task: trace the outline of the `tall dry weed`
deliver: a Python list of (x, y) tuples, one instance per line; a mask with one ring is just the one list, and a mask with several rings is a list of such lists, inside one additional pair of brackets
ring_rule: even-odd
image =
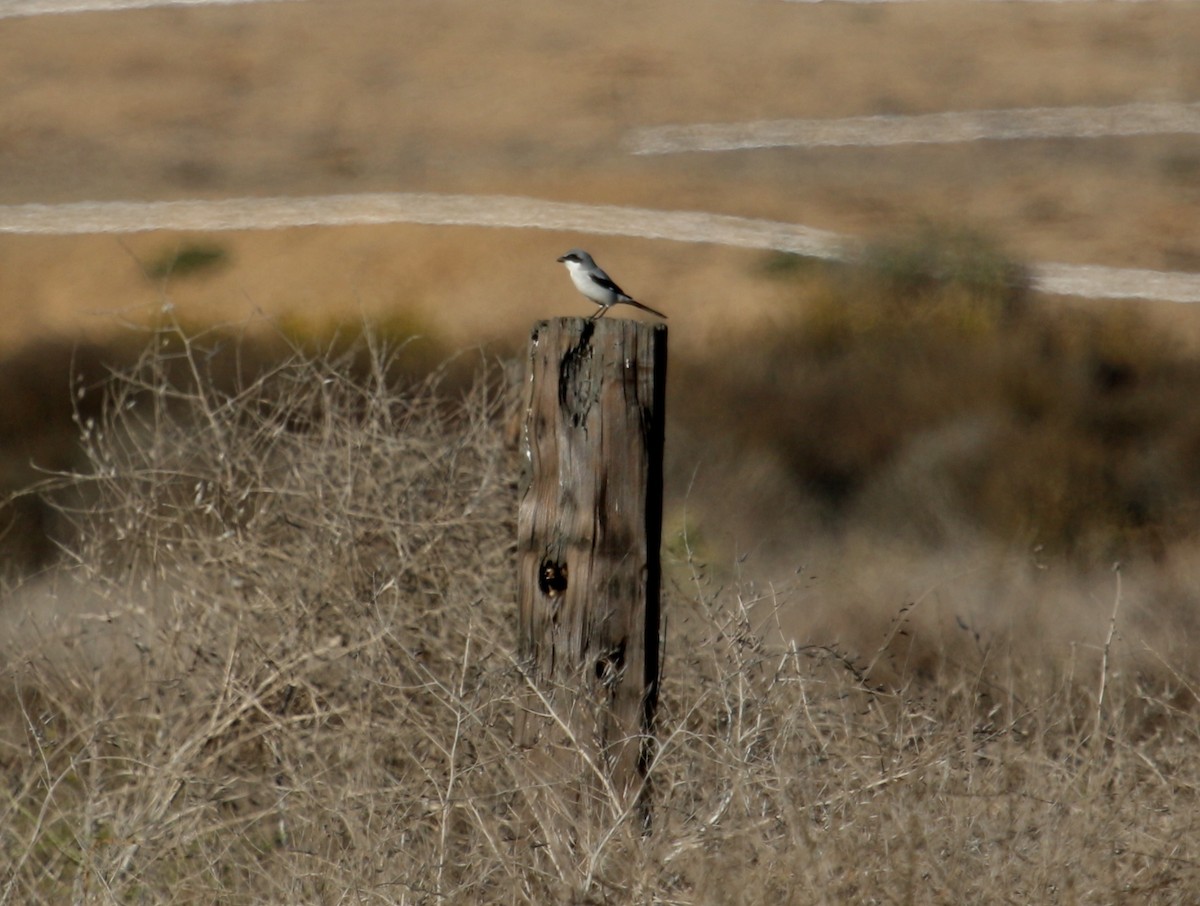
[[(47, 487), (77, 529), (64, 566), (5, 594), (6, 645), (0, 718), (0, 903), (596, 903), (1185, 902), (1200, 881), (1196, 797), (1200, 787), (1199, 724), (1172, 694), (1195, 688), (1191, 674), (1171, 664), (1168, 684), (1149, 685), (1112, 667), (1069, 682), (1013, 675), (1005, 688), (983, 687), (967, 672), (884, 692), (871, 688), (857, 659), (838, 651), (780, 643), (770, 591), (712, 586), (685, 544), (666, 597), (668, 634), (656, 755), (649, 769), (653, 826), (608, 808), (570, 810), (571, 790), (541, 787), (509, 740), (521, 678), (514, 649), (514, 465), (502, 443), (504, 392), (485, 375), (464, 393), (440, 390), (437, 379), (399, 389), (382, 378), (401, 349), (370, 347), (365, 377), (335, 358), (298, 357), (223, 391), (206, 379), (204, 338), (176, 336), (115, 382), (103, 417), (82, 424), (90, 468)], [(1128, 708), (1155, 704), (1155, 722), (1123, 720)], [(558, 814), (530, 804), (562, 801)]]

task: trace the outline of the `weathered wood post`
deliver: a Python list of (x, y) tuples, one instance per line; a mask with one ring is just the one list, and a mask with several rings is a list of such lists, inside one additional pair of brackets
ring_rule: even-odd
[(574, 765), (592, 786), (577, 795), (603, 800), (622, 810), (636, 804), (645, 810), (644, 775), (653, 750), (653, 727), (660, 673), (660, 555), (667, 336), (666, 325), (616, 319), (563, 318), (536, 323), (531, 338), (521, 449), (523, 459), (518, 520), (519, 653), (528, 683), (516, 720), (516, 741), (548, 774), (542, 779), (552, 784)]

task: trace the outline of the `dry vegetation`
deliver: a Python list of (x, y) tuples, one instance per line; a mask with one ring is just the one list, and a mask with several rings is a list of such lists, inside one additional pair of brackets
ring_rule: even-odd
[(779, 644), (770, 596), (749, 586), (712, 587), (689, 544), (678, 546), (664, 603), (669, 627), (657, 757), (651, 768), (652, 833), (604, 801), (563, 814), (570, 790), (540, 790), (510, 745), (510, 722), (522, 679), (514, 659), (512, 465), (502, 439), (504, 390), (486, 376), (467, 389), (389, 380), (406, 353), (373, 343), (335, 355), (299, 355), (226, 386), (211, 379), (209, 341), (166, 333), (137, 367), (113, 380), (105, 407), (82, 419), (87, 470), (45, 488), (76, 529), (62, 566), (7, 590), (3, 616), (8, 644), (0, 710), (0, 902), (7, 903), (642, 903), (1189, 902), (1200, 881), (1200, 740), (1192, 673), (1168, 662), (1143, 671), (1121, 632), (1123, 613), (1097, 627), (1103, 645), (1070, 664), (1027, 659), (1020, 638), (991, 649), (983, 659), (877, 689), (865, 672), (876, 655)]
[[(532, 318), (582, 310), (552, 259), (578, 238), (546, 233), (386, 225), (221, 235), (7, 236), (0, 242), (0, 346), (17, 351), (0, 363), (0, 498), (51, 468), (60, 474), (0, 510), (0, 903), (1193, 903), (1200, 885), (1200, 725), (1194, 652), (1200, 649), (1200, 432), (1195, 317), (1184, 307), (1071, 309), (1025, 293), (1021, 270), (975, 235), (930, 233), (876, 248), (856, 268), (774, 259), (780, 282), (766, 283), (745, 251), (608, 237), (603, 258), (673, 316), (666, 659), (649, 835), (618, 803), (539, 783), (509, 742), (522, 680), (514, 656), (513, 465), (504, 443), (506, 392), (495, 368), (428, 373), (431, 351), (367, 336), (310, 344), (328, 319), (385, 312), (384, 336), (435, 335), (455, 347), (522, 333)], [(1123, 102), (1197, 96), (1196, 7), (1186, 4), (626, 4), (597, 31), (594, 8), (535, 0), (503, 7), (341, 1), (11, 20), (0, 33), (2, 203), (416, 190), (497, 193), (775, 218), (861, 235), (929, 216), (984, 224), (1030, 259), (1195, 269), (1199, 157), (1189, 136), (641, 158), (620, 148), (629, 129), (661, 123)], [(285, 323), (283, 344), (236, 343), (228, 331), (164, 329), (146, 353), (112, 340), (111, 313), (158, 312), (167, 300), (186, 317), (238, 323), (263, 311)], [(1147, 325), (1151, 318), (1192, 339), (1188, 350)]]
[(682, 384), (708, 383), (708, 392), (680, 399), (689, 419), (703, 424), (716, 420), (777, 461), (832, 522), (873, 525), (936, 547), (958, 541), (966, 524), (1027, 550), (1036, 547), (1090, 564), (1162, 553), (1165, 544), (1193, 538), (1200, 527), (1199, 429), (1190, 403), (1200, 392), (1200, 366), (1193, 351), (1130, 306), (1070, 307), (1029, 293), (1023, 269), (981, 234), (929, 225), (917, 231), (870, 247), (855, 265), (816, 264), (782, 256), (770, 262), (773, 270), (794, 279), (793, 303), (768, 326), (750, 326), (731, 342), (746, 353), (725, 356), (718, 370), (709, 361), (685, 363)]

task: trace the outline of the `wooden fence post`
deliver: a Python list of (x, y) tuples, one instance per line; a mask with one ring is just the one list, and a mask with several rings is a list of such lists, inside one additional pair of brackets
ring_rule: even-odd
[(532, 331), (521, 444), (522, 474), (518, 520), (519, 651), (528, 691), (516, 715), (515, 741), (539, 767), (561, 779), (572, 764), (592, 786), (578, 795), (598, 797), (621, 810), (637, 805), (648, 823), (644, 776), (653, 751), (653, 728), (660, 673), (660, 556), (667, 336), (665, 325), (617, 319), (564, 318), (537, 323)]

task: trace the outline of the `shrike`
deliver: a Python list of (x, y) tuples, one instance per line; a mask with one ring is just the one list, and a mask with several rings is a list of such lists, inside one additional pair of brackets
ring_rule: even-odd
[(609, 308), (617, 304), (628, 304), (666, 320), (666, 315), (635, 300), (621, 289), (595, 262), (589, 253), (580, 249), (572, 249), (556, 260), (565, 265), (576, 288), (587, 298), (601, 307), (589, 320), (594, 320), (604, 315)]

